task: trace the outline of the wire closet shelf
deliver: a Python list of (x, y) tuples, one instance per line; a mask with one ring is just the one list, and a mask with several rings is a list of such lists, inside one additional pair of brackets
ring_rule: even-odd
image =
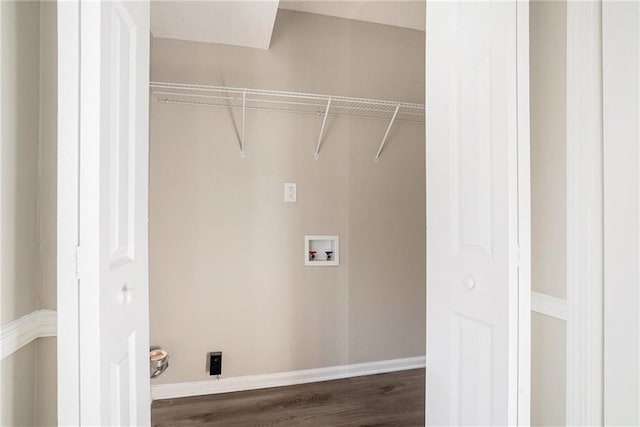
[(318, 160), (327, 118), (329, 116), (384, 120), (390, 121), (375, 157), (376, 163), (380, 157), (394, 122), (425, 123), (425, 106), (420, 104), (317, 94), (212, 86), (156, 82), (150, 82), (151, 95), (158, 101), (165, 103), (225, 108), (236, 108), (242, 110), (242, 130), (240, 140), (240, 156), (245, 157), (245, 140), (244, 131), (246, 110), (260, 110), (310, 114), (323, 116), (322, 124), (313, 157)]
[(263, 110), (322, 115), (328, 110), (328, 115), (333, 116), (349, 117), (384, 120), (391, 120), (397, 111), (395, 121), (404, 122), (424, 123), (425, 109), (424, 105), (410, 103), (317, 94), (227, 87), (155, 82), (150, 82), (152, 95), (159, 102), (213, 107), (246, 109), (251, 110)]

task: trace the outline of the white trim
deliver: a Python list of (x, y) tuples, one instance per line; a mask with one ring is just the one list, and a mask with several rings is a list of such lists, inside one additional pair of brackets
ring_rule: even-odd
[(531, 292), (532, 299), (531, 302), (531, 311), (542, 314), (562, 320), (567, 320), (567, 303), (565, 299), (554, 297), (553, 296), (537, 292)]
[(38, 338), (49, 337), (56, 336), (57, 328), (57, 313), (53, 310), (38, 310), (21, 317), (0, 327), (0, 349), (1, 359), (4, 359)]
[(517, 138), (518, 156), (517, 160), (518, 192), (518, 230), (517, 268), (518, 274), (517, 315), (518, 320), (517, 395), (517, 425), (522, 426), (530, 426), (531, 400), (531, 226), (530, 124), (530, 83), (529, 0), (516, 2), (516, 63), (517, 85)]
[(601, 1), (588, 1), (584, 2), (567, 2), (567, 216), (567, 364), (566, 425), (603, 425), (603, 209), (602, 72)]
[(625, 425), (640, 426), (640, 319), (638, 315), (639, 301), (640, 266), (639, 179), (640, 102), (640, 2), (604, 1), (602, 7), (603, 88), (604, 203), (604, 246), (605, 260), (604, 275), (605, 279), (604, 292), (604, 425), (620, 426)]
[(243, 391), (324, 381), (414, 369), (425, 368), (425, 356), (356, 364), (338, 366), (276, 373), (225, 378), (218, 380), (213, 380), (152, 385), (152, 399), (156, 400)]
[(79, 298), (77, 268), (77, 247), (79, 243), (78, 229), (79, 197), (79, 150), (80, 104), (79, 100), (80, 40), (80, 0), (69, 0), (57, 2), (58, 56), (58, 104), (57, 225), (57, 300), (58, 322), (57, 369), (57, 410), (59, 425), (80, 425), (79, 324)]

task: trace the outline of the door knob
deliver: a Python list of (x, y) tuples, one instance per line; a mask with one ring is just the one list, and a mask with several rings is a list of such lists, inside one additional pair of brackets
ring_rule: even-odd
[(463, 284), (466, 288), (470, 290), (474, 289), (476, 284), (475, 283), (474, 279), (470, 276), (468, 276), (463, 279)]

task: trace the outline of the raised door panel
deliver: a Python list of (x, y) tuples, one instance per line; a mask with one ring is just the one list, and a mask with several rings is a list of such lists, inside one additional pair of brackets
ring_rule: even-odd
[(136, 139), (135, 128), (136, 120), (135, 116), (136, 108), (135, 74), (136, 60), (137, 28), (127, 10), (118, 3), (112, 3), (106, 9), (108, 30), (105, 34), (109, 43), (108, 81), (109, 105), (109, 143), (110, 147), (109, 160), (109, 197), (110, 210), (109, 214), (111, 267), (134, 260), (135, 213), (135, 147)]
[(458, 254), (462, 248), (469, 250), (479, 250), (490, 258), (492, 251), (492, 181), (491, 158), (492, 154), (491, 137), (491, 56), (485, 51), (472, 62), (452, 71), (450, 86), (450, 116), (449, 120), (451, 140), (451, 175), (452, 225), (452, 255)]
[(457, 397), (450, 402), (450, 420), (452, 425), (491, 425), (492, 401), (492, 326), (473, 319), (469, 319), (456, 313), (452, 313), (451, 336), (451, 356), (452, 360), (451, 383), (450, 388), (453, 396)]

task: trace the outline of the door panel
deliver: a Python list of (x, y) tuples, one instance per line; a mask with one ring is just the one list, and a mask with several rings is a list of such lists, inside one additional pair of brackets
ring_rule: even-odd
[(149, 369), (147, 217), (148, 207), (148, 86), (149, 64), (149, 3), (141, 1), (131, 2), (106, 1), (82, 3), (80, 9), (81, 64), (80, 69), (80, 229), (79, 262), (80, 314), (80, 417), (82, 425), (150, 425), (150, 390)]
[(107, 10), (107, 30), (104, 34), (110, 42), (109, 64), (109, 92), (110, 147), (110, 182), (109, 186), (111, 258), (112, 267), (133, 260), (133, 248), (135, 232), (135, 213), (134, 209), (135, 193), (135, 132), (136, 116), (135, 75), (136, 59), (135, 55), (137, 30), (132, 18), (124, 6), (114, 2)]
[(427, 423), (431, 425), (501, 425), (517, 423), (518, 329), (518, 162), (516, 44), (517, 2), (436, 2), (427, 4), (427, 372)]
[(451, 109), (449, 118), (451, 141), (451, 154), (452, 164), (451, 171), (452, 215), (453, 255), (460, 254), (462, 248), (469, 249), (473, 247), (488, 256), (492, 254), (491, 195), (491, 139), (490, 130), (491, 106), (490, 79), (491, 63), (490, 52), (485, 51), (472, 61), (452, 71), (451, 82)]
[(452, 340), (451, 357), (452, 361), (451, 390), (452, 396), (459, 396), (451, 404), (450, 421), (452, 425), (491, 425), (492, 392), (491, 388), (492, 356), (492, 326), (473, 320), (453, 312), (452, 317)]
[(131, 412), (135, 407), (132, 397), (135, 396), (135, 382), (131, 380), (136, 377), (134, 369), (135, 363), (135, 335), (130, 336), (129, 346), (124, 347), (122, 354), (110, 363), (110, 394), (111, 408), (110, 419), (113, 424), (118, 425), (131, 425), (136, 416)]

